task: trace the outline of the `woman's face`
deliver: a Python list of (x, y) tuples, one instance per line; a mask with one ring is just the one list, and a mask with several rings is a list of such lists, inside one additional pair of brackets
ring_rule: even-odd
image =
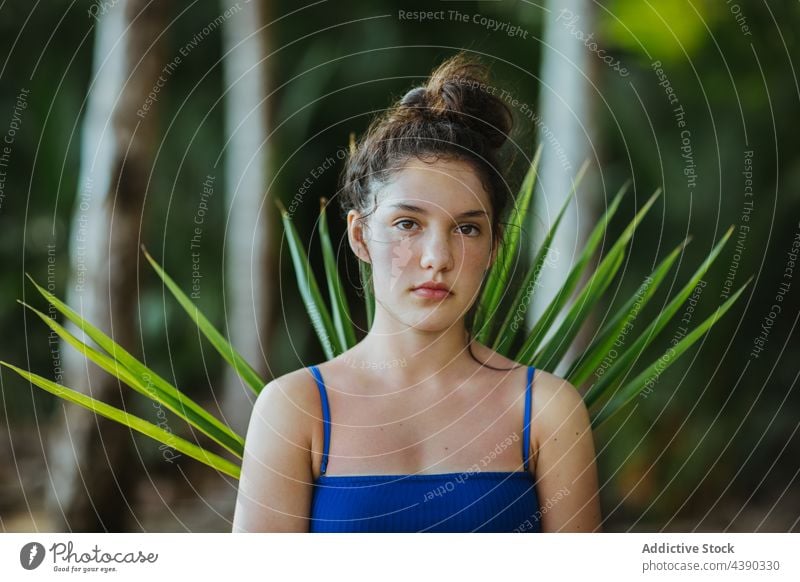
[[(492, 212), (488, 196), (475, 172), (467, 162), (452, 160), (439, 160), (432, 164), (414, 159), (406, 164), (377, 194), (377, 209), (366, 219), (367, 227), (363, 228), (355, 219), (360, 215), (353, 209), (348, 215), (348, 230), (351, 246), (360, 258), (371, 262), (376, 301), (395, 319), (411, 327), (427, 331), (443, 331), (460, 320), (476, 300), (483, 278), (496, 256), (492, 248), (491, 216)], [(447, 290), (438, 292), (418, 289), (421, 285), (431, 282), (443, 284)], [(369, 255), (363, 252), (362, 242), (368, 247)]]

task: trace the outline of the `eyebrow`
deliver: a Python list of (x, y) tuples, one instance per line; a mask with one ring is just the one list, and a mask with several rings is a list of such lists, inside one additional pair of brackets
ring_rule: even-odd
[[(390, 206), (390, 208), (404, 210), (409, 212), (413, 212), (425, 215), (429, 213), (425, 209), (408, 203), (397, 203)], [(456, 218), (465, 218), (483, 216), (488, 217), (488, 212), (478, 209), (464, 212), (457, 215)]]

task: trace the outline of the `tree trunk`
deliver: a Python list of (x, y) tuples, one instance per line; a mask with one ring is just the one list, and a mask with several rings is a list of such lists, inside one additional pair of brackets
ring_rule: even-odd
[[(532, 227), (540, 242), (545, 237), (573, 184), (573, 180), (583, 162), (591, 155), (593, 135), (592, 113), (590, 107), (592, 56), (581, 38), (596, 32), (589, 0), (549, 0), (550, 11), (545, 13), (540, 110), (537, 121), (540, 143), (544, 143), (535, 199), (535, 215), (539, 217)], [(530, 326), (538, 319), (561, 287), (573, 265), (594, 222), (593, 206), (587, 214), (585, 204), (580, 202), (581, 194), (591, 190), (589, 171), (577, 193), (579, 202), (573, 201), (562, 220), (552, 243), (552, 251), (542, 270), (540, 280), (531, 302)], [(573, 360), (579, 352), (577, 342), (565, 355), (562, 365), (552, 372), (563, 374), (567, 363)], [(558, 317), (543, 340), (547, 342), (564, 318)], [(578, 216), (584, 217), (583, 224), (578, 225)]]
[[(126, 0), (108, 9), (97, 21), (93, 73), (83, 127), (79, 194), (76, 200), (70, 243), (71, 274), (66, 293), (67, 304), (129, 351), (136, 353), (137, 266), (139, 253), (141, 214), (155, 143), (155, 102), (147, 101), (164, 64), (158, 36), (164, 32), (165, 3), (140, 0)], [(131, 520), (136, 518), (131, 497), (142, 465), (137, 463), (129, 428), (66, 402), (49, 437), (48, 463), (53, 489), (47, 493), (55, 529), (84, 532), (105, 531), (126, 531)], [(129, 390), (62, 341), (66, 385), (112, 405), (124, 408), (123, 391)], [(93, 345), (74, 325), (68, 326), (72, 334)]]
[[(223, 37), (226, 145), (225, 160), (225, 187), (229, 212), (225, 237), (225, 296), (227, 300), (228, 332), (232, 344), (263, 378), (266, 373), (277, 285), (276, 216), (274, 205), (267, 202), (267, 182), (272, 154), (271, 142), (267, 138), (272, 116), (271, 100), (266, 100), (270, 78), (268, 54), (268, 3), (240, 3), (241, 11), (223, 22)], [(231, 367), (227, 365), (224, 379), (223, 412), (226, 422), (240, 434), (245, 435), (255, 395)], [(221, 0), (222, 11), (237, 3), (231, 0)]]

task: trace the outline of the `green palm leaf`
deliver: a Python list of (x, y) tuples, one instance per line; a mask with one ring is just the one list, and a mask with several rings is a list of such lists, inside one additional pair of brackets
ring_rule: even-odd
[[(562, 287), (553, 299), (532, 329), (523, 345), (518, 352), (514, 359), (520, 362), (530, 362), (545, 334), (571, 296), (579, 281), (582, 277), (589, 261), (594, 254), (601, 241), (605, 236), (608, 224), (616, 212), (625, 193), (630, 183), (629, 181), (624, 184), (591, 233), (581, 254)], [(657, 190), (635, 217), (631, 224), (637, 224), (652, 205), (661, 190)], [(620, 239), (633, 231), (630, 224)]]
[(496, 261), (490, 270), (488, 279), (481, 297), (475, 320), (475, 326), (478, 330), (477, 339), (482, 342), (487, 341), (491, 326), (484, 323), (491, 320), (502, 299), (503, 293), (510, 275), (513, 261), (517, 254), (517, 247), (521, 234), (522, 227), (528, 213), (533, 194), (543, 147), (541, 143), (537, 148), (530, 166), (527, 172), (516, 200), (510, 220), (504, 232)]
[(333, 321), (340, 344), (346, 349), (355, 345), (357, 341), (344, 290), (338, 272), (337, 264), (330, 237), (327, 221), (326, 206), (327, 200), (322, 197), (320, 207), (320, 237), (327, 282), (333, 315)]
[(149, 381), (144, 382), (135, 376), (119, 362), (108, 356), (99, 352), (78, 339), (53, 319), (29, 305), (20, 301), (21, 304), (31, 310), (55, 332), (74, 348), (110, 374), (153, 401), (158, 402), (238, 457), (243, 458), (244, 440), (230, 429), (189, 398), (176, 391), (166, 391)]
[(592, 308), (599, 300), (601, 295), (607, 288), (621, 265), (624, 254), (624, 250), (632, 237), (635, 230), (657, 197), (657, 191), (628, 225), (606, 256), (602, 259), (595, 272), (578, 297), (562, 323), (549, 342), (537, 352), (533, 359), (538, 365), (547, 369), (554, 369), (559, 363), (577, 334), (588, 314), (588, 310)]
[[(155, 372), (140, 362), (122, 347), (97, 328), (81, 317), (77, 313), (51, 293), (39, 285), (26, 273), (28, 277), (42, 296), (61, 313), (89, 337), (114, 360), (114, 371), (106, 370), (116, 376), (120, 366), (132, 374), (135, 382), (151, 386), (155, 392), (170, 402), (175, 412), (191, 423), (198, 422), (200, 431), (206, 428), (211, 432), (209, 436), (236, 454), (241, 456), (243, 449), (243, 439), (200, 406), (184, 395)], [(45, 322), (58, 332), (50, 317), (45, 316)], [(66, 336), (72, 336), (65, 329)], [(77, 349), (81, 348), (69, 341)], [(86, 345), (75, 338), (79, 344)]]
[(572, 191), (565, 200), (548, 233), (541, 245), (534, 259), (533, 263), (516, 294), (497, 333), (492, 348), (504, 355), (508, 355), (508, 351), (517, 334), (519, 327), (516, 323), (523, 320), (528, 308), (530, 297), (538, 283), (544, 263), (550, 250), (553, 239), (567, 208), (573, 197)]
[(331, 359), (345, 350), (339, 341), (329, 312), (321, 294), (300, 238), (289, 216), (288, 211), (278, 199), (275, 203), (279, 206), (296, 275), (301, 296), (311, 319), (314, 328), (321, 342), (327, 358)]
[(533, 360), (536, 366), (543, 369), (555, 369), (572, 343), (583, 323), (587, 319), (588, 313), (595, 305), (608, 287), (622, 264), (624, 256), (624, 246), (609, 253), (589, 280), (572, 306), (551, 340), (535, 355)]
[(184, 310), (195, 323), (216, 350), (234, 369), (256, 395), (263, 389), (265, 382), (249, 364), (199, 310), (196, 306), (181, 290), (178, 286), (165, 272), (147, 251), (144, 245), (140, 245), (144, 255)]
[(753, 278), (752, 275), (739, 290), (738, 290), (720, 306), (694, 330), (681, 339), (676, 345), (668, 350), (645, 370), (623, 388), (603, 407), (601, 411), (592, 417), (592, 425), (593, 429), (597, 428), (633, 399), (650, 382), (671, 365), (709, 329), (720, 318), (726, 313)]
[(649, 325), (628, 349), (623, 352), (597, 382), (593, 384), (584, 396), (587, 406), (592, 406), (601, 396), (612, 388), (616, 383), (621, 382), (634, 360), (653, 340), (672, 318), (680, 307), (684, 303), (703, 276), (717, 257), (733, 231), (733, 226), (731, 226), (687, 283), (681, 290), (658, 315), (656, 319)]
[[(606, 326), (599, 332), (596, 338), (583, 353), (573, 363), (566, 374), (567, 380), (576, 386), (580, 386), (599, 365), (623, 331), (638, 315), (644, 308), (653, 296), (680, 253), (688, 243), (691, 237), (687, 237), (684, 241), (673, 250), (657, 267), (640, 287), (622, 307)], [(638, 306), (634, 312), (634, 305)]]
[(0, 363), (13, 370), (32, 383), (49, 392), (67, 401), (80, 405), (102, 416), (124, 425), (145, 435), (159, 442), (167, 445), (217, 470), (239, 480), (240, 467), (229, 461), (145, 420), (83, 394), (72, 389), (61, 386), (45, 378), (31, 373), (5, 362)]

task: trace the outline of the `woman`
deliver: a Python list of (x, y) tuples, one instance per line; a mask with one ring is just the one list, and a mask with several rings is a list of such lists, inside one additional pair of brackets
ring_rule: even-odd
[(471, 320), (485, 277), (497, 255), (503, 219), (512, 202), (499, 165), (499, 151), (511, 132), (512, 114), (490, 85), (485, 67), (461, 53), (440, 64), (425, 85), (411, 90), (393, 108), (376, 118), (347, 161), (340, 201), (346, 215), (349, 243), (358, 259), (370, 263), (376, 305), (373, 324), (366, 337), (351, 349), (329, 361), (292, 372), (269, 383), (256, 400), (248, 434), (232, 531), (456, 531), (580, 532), (599, 531), (600, 514), (594, 446), (586, 408), (577, 390), (561, 378), (517, 363), (472, 340)]

